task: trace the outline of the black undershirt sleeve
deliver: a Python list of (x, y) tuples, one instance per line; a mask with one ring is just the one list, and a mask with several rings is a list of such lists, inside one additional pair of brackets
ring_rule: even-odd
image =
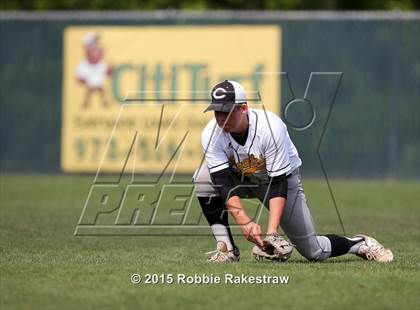
[[(216, 189), (221, 197), (225, 202), (231, 197), (238, 195), (235, 190), (232, 190), (236, 185), (232, 176), (232, 172), (230, 168), (226, 168), (216, 172), (211, 173), (211, 177)], [(288, 180), (285, 174), (278, 176), (269, 178), (269, 184), (270, 184), (267, 198), (269, 200), (273, 198), (280, 197), (287, 199)]]
[(286, 174), (283, 174), (278, 176), (269, 178), (269, 182), (271, 182), (271, 186), (269, 188), (268, 196), (268, 200), (273, 199), (271, 198), (282, 197), (286, 199), (287, 199), (288, 180), (287, 179)]
[(211, 174), (211, 178), (216, 188), (216, 189), (223, 200), (223, 201), (227, 202), (227, 200), (231, 197), (236, 196), (235, 190), (231, 190), (236, 186), (234, 181), (232, 177), (232, 172), (230, 168), (226, 168), (219, 171), (212, 173)]

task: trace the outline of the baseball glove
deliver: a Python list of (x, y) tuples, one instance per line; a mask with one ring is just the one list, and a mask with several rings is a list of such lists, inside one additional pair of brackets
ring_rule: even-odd
[(253, 246), (252, 252), (256, 260), (260, 261), (266, 259), (274, 261), (283, 262), (289, 259), (291, 255), (293, 250), (293, 246), (286, 240), (282, 237), (277, 234), (271, 234), (267, 235), (263, 242), (264, 243), (263, 247)]

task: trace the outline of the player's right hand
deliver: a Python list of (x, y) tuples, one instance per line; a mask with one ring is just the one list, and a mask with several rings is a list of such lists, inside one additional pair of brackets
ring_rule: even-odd
[(252, 221), (244, 225), (242, 225), (242, 229), (243, 233), (247, 240), (254, 243), (258, 246), (262, 247), (263, 246), (263, 242), (261, 238), (261, 226), (256, 223)]

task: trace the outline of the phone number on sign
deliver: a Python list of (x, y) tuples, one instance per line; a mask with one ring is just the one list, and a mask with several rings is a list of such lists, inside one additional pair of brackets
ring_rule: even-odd
[(188, 275), (180, 273), (178, 274), (147, 274), (141, 275), (136, 273), (131, 275), (131, 282), (134, 284), (144, 284), (148, 285), (165, 284), (204, 284), (208, 285), (219, 284), (289, 284), (289, 276), (258, 275), (248, 275), (242, 274), (236, 275), (228, 273), (223, 276), (219, 276), (212, 274), (198, 274)]

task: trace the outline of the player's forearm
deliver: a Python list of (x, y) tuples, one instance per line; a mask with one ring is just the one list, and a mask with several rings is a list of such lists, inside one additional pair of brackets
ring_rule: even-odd
[(233, 217), (235, 221), (238, 225), (245, 225), (251, 222), (251, 220), (248, 216), (243, 208), (239, 198), (238, 196), (234, 196), (230, 198), (229, 199), (226, 206), (229, 212)]
[(252, 242), (261, 247), (263, 246), (263, 242), (261, 238), (261, 227), (256, 223), (251, 220), (246, 213), (241, 204), (240, 200), (238, 196), (232, 196), (228, 201), (226, 205), (228, 210), (233, 217), (236, 223), (241, 226), (243, 233), (248, 241)]
[(269, 217), (268, 221), (267, 234), (269, 234), (276, 233), (283, 213), (286, 201), (286, 199), (282, 197), (278, 197), (270, 199), (269, 204)]

